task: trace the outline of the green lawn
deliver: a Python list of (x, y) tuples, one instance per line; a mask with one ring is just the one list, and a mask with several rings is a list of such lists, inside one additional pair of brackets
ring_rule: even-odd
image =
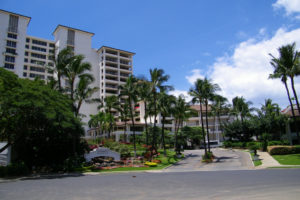
[(262, 165), (262, 161), (260, 160), (253, 161), (254, 155), (254, 153), (251, 153), (252, 162), (253, 162), (255, 166), (257, 166)]
[(273, 155), (273, 158), (277, 160), (280, 164), (285, 165), (300, 165), (300, 154), (291, 154), (287, 155)]

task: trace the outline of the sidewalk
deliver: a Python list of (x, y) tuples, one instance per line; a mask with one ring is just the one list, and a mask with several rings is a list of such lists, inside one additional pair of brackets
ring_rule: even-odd
[(300, 165), (282, 165), (276, 160), (267, 152), (258, 151), (257, 154), (259, 155), (259, 159), (262, 161), (262, 165), (255, 167), (257, 169), (263, 169), (271, 167), (300, 167)]
[(261, 169), (271, 167), (278, 167), (283, 166), (277, 161), (267, 152), (258, 151), (257, 154), (259, 155), (259, 159), (261, 159), (262, 163), (262, 165), (256, 167), (257, 169)]

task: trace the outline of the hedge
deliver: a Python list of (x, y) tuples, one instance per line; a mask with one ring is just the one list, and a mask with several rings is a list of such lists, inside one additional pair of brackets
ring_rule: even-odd
[(282, 155), (293, 154), (300, 153), (300, 146), (268, 146), (268, 151), (270, 155)]

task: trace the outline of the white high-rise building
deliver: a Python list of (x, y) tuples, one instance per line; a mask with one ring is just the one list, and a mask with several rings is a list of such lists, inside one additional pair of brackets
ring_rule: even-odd
[[(61, 25), (57, 26), (53, 33), (54, 39), (53, 41), (27, 35), (27, 28), (31, 18), (26, 16), (10, 12), (4, 10), (0, 10), (0, 51), (3, 52), (0, 58), (0, 66), (17, 74), (19, 77), (33, 79), (36, 77), (46, 80), (50, 77), (56, 76), (47, 69), (54, 65), (53, 60), (53, 55), (54, 51), (58, 52), (66, 47), (71, 47), (74, 51), (74, 55), (81, 54), (85, 56), (85, 61), (90, 63), (92, 67), (91, 72), (95, 79), (91, 87), (97, 87), (100, 89), (92, 97), (105, 99), (105, 96), (118, 94), (118, 86), (125, 83), (127, 78), (132, 72), (132, 59), (135, 54), (131, 52), (104, 46), (97, 49), (91, 47), (93, 33)], [(82, 120), (87, 123), (89, 119), (89, 115), (98, 113), (97, 104), (86, 104), (84, 103), (79, 111), (86, 116)]]

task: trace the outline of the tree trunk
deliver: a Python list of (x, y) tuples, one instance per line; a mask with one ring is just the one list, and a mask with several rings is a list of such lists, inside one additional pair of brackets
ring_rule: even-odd
[[(296, 117), (294, 110), (293, 103), (292, 103), (288, 87), (286, 81), (284, 81), (284, 83), (287, 93), (291, 108), (293, 119), (293, 120), (297, 120)], [(296, 123), (295, 122), (296, 126), (296, 133), (298, 142), (300, 143), (300, 138), (298, 124)], [(300, 112), (299, 110), (298, 112)]]
[(164, 132), (164, 124), (165, 116), (163, 116), (162, 130), (162, 144), (164, 151), (164, 156), (166, 156), (166, 152), (165, 143), (164, 137), (165, 139)]
[(123, 138), (124, 142), (127, 142), (126, 131), (127, 126), (127, 122), (125, 118), (125, 125), (124, 130), (124, 134)]
[(294, 85), (294, 78), (295, 77), (291, 78), (291, 84), (294, 95), (295, 98), (298, 111), (298, 115), (300, 115), (300, 110), (299, 103), (296, 91)]
[(132, 123), (133, 131), (133, 136), (134, 150), (134, 156), (136, 159), (136, 141), (135, 138), (136, 140), (135, 135), (135, 126), (133, 112), (132, 108), (132, 104), (130, 103), (132, 103), (130, 97), (128, 97), (129, 99), (130, 111)]
[(152, 143), (152, 148), (156, 149), (156, 119), (157, 115), (156, 100), (156, 93), (154, 93), (154, 100), (153, 98), (154, 106), (154, 121), (153, 132), (152, 136), (153, 134)]
[(200, 99), (199, 103), (200, 101), (200, 116), (202, 128), (202, 134), (204, 147), (205, 153), (205, 157), (207, 154), (206, 139), (205, 138), (204, 125), (202, 111), (202, 102)]
[(145, 123), (145, 127), (146, 131), (145, 129), (146, 135), (146, 145), (149, 145), (149, 138), (148, 131), (147, 116), (146, 117), (147, 109), (147, 105), (146, 101), (144, 102), (145, 110), (144, 119)]
[(208, 101), (206, 98), (205, 103), (205, 105), (206, 109), (205, 107), (206, 113), (205, 115), (206, 119), (206, 128), (207, 132), (208, 146), (208, 152), (211, 152), (210, 145), (209, 128), (208, 130)]

